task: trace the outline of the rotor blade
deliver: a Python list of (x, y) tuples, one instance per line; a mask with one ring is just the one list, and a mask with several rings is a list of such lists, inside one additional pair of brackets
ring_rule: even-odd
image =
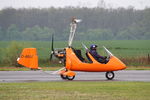
[(82, 20), (80, 19), (75, 19), (75, 22), (78, 23), (82, 22)]

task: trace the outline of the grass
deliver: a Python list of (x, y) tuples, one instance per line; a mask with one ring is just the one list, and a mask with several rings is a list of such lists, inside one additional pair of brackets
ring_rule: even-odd
[[(106, 41), (106, 40), (104, 41), (74, 41), (73, 43), (73, 47), (82, 50), (82, 54), (85, 58), (85, 50), (82, 46), (82, 42), (88, 47), (92, 44), (96, 44), (100, 47), (98, 47), (98, 51), (101, 55), (105, 55), (105, 54), (102, 48), (103, 45), (109, 49), (113, 54), (119, 58), (124, 59), (125, 62), (124, 63), (130, 66), (136, 65), (137, 66), (145, 66), (150, 65), (148, 61), (147, 63), (147, 60), (143, 60), (148, 58), (148, 53), (150, 56), (150, 44), (149, 46), (150, 40), (112, 40)], [(39, 59), (39, 65), (42, 66), (53, 66), (53, 64), (49, 64), (49, 57), (51, 49), (51, 42), (47, 41), (48, 42), (42, 41), (17, 41), (20, 43), (24, 44), (29, 44), (30, 48), (31, 47), (37, 48)], [(8, 61), (3, 61), (5, 57), (4, 58), (6, 51), (5, 49), (9, 46), (11, 42), (7, 41), (1, 41), (0, 44), (0, 65), (10, 66), (12, 64), (6, 64), (8, 63), (3, 64), (3, 62), (7, 62)], [(61, 41), (55, 41), (54, 44), (54, 48), (63, 48), (67, 46), (67, 42)], [(144, 56), (144, 58), (141, 63), (140, 61), (142, 61), (139, 59), (143, 58)], [(134, 58), (136, 60), (132, 60), (132, 63), (130, 59)], [(25, 45), (27, 46), (29, 45)]]
[[(82, 42), (87, 45), (88, 48), (91, 44), (97, 44), (99, 47), (99, 52), (103, 53), (102, 51), (102, 47), (103, 45), (110, 49), (111, 52), (112, 50), (112, 54), (113, 53), (117, 56), (133, 56), (148, 55), (146, 54), (150, 53), (150, 44), (149, 46), (150, 40), (112, 40), (106, 41), (107, 40), (103, 41), (74, 41), (73, 43), (73, 47), (80, 49), (83, 51), (85, 51), (81, 44)], [(19, 43), (25, 43), (31, 45), (30, 47), (34, 47), (37, 48), (38, 52), (40, 58), (47, 58), (49, 57), (48, 53), (49, 55), (51, 48), (51, 42), (47, 41), (48, 42), (40, 41), (19, 41)], [(61, 41), (55, 41), (54, 43), (54, 47), (57, 48), (63, 48), (67, 46), (67, 42)], [(6, 48), (10, 43), (10, 42), (3, 41), (1, 43), (0, 41), (1, 48), (0, 46), (1, 50), (2, 48)]]
[(150, 70), (150, 66), (127, 66), (127, 69), (125, 70)]
[[(30, 71), (31, 69), (24, 67), (0, 67), (0, 71)], [(55, 71), (63, 67), (42, 67), (42, 70), (47, 71)]]
[(70, 81), (65, 82), (67, 81), (63, 82), (42, 82), (22, 83), (0, 83), (0, 100), (149, 100), (150, 96), (149, 93), (150, 87), (150, 83), (148, 82), (98, 82), (100, 81), (94, 82), (84, 82)]

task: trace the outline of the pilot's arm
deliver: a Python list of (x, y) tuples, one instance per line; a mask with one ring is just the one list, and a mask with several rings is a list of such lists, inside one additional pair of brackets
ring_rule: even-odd
[(93, 58), (94, 57), (98, 59), (98, 58), (105, 59), (105, 57), (99, 55), (96, 50), (93, 50), (89, 52), (92, 54)]

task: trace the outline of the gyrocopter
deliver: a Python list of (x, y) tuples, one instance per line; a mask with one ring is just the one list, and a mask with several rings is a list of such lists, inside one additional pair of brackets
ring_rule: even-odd
[[(64, 67), (60, 69), (59, 70), (52, 73), (53, 74), (59, 74), (62, 79), (67, 80), (72, 80), (74, 79), (76, 75), (75, 71), (92, 72), (106, 72), (106, 74), (105, 75), (108, 80), (112, 80), (114, 77), (115, 76), (114, 71), (116, 71), (126, 69), (126, 65), (111, 53), (107, 48), (103, 46), (103, 47), (107, 54), (108, 55), (106, 59), (109, 61), (106, 63), (101, 63), (96, 60), (90, 53), (88, 49), (85, 44), (82, 43), (82, 46), (85, 48), (86, 52), (86, 56), (88, 61), (85, 61), (81, 54), (81, 50), (73, 48), (72, 44), (74, 36), (76, 32), (77, 24), (82, 21), (81, 20), (74, 18), (73, 18), (70, 25), (70, 33), (68, 42), (68, 46), (66, 48), (58, 50), (54, 49), (53, 44), (53, 42), (54, 40), (52, 35), (52, 51), (50, 57), (51, 60), (53, 55), (57, 58), (62, 62), (64, 63)], [(38, 60), (36, 52), (36, 48), (25, 48), (20, 56), (21, 57), (17, 60), (19, 64), (23, 65), (26, 67), (28, 67), (34, 69), (38, 69)]]

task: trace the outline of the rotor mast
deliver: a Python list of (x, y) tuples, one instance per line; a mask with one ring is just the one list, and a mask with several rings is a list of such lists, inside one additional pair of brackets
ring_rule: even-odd
[(70, 33), (68, 42), (68, 46), (71, 47), (73, 40), (76, 30), (77, 26), (77, 22), (78, 23), (82, 21), (79, 19), (75, 19), (77, 18), (73, 17), (71, 22), (70, 25)]

